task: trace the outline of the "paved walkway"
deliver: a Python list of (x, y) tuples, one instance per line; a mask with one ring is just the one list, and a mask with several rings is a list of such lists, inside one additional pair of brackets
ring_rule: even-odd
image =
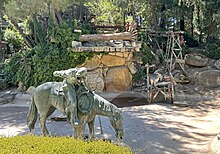
[[(220, 130), (220, 103), (218, 99), (214, 101), (210, 101), (197, 103), (191, 102), (189, 107), (179, 107), (164, 103), (129, 107), (122, 108), (124, 121), (124, 126), (125, 136), (124, 143), (132, 148), (136, 152), (142, 154), (190, 154), (194, 153), (199, 154), (209, 152), (209, 144), (216, 134), (218, 134)], [(28, 100), (21, 100), (9, 104), (1, 105), (0, 108), (0, 135), (10, 136), (28, 134), (28, 129), (26, 125), (26, 117), (28, 110)], [(50, 132), (55, 135), (71, 135), (73, 134), (71, 126), (66, 122), (56, 122), (52, 121), (48, 117), (47, 125)], [(97, 119), (95, 126), (96, 137), (101, 138), (101, 137), (108, 138), (115, 140), (114, 134), (107, 118), (102, 117), (102, 120), (104, 132), (104, 136), (100, 134), (100, 127)], [(34, 134), (41, 134), (39, 124), (37, 121)], [(52, 117), (62, 115), (60, 112), (56, 112), (56, 115), (52, 115)], [(86, 133), (88, 133), (87, 129)]]

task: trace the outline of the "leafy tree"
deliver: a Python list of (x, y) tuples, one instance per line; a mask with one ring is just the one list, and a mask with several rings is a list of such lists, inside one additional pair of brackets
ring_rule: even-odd
[(117, 4), (118, 4), (118, 1), (116, 0), (108, 1), (110, 0), (96, 0), (94, 1), (89, 1), (86, 3), (85, 4), (89, 9), (91, 13), (91, 14), (95, 15), (95, 18), (93, 18), (93, 22), (103, 24), (119, 24), (123, 22), (123, 17), (121, 11), (121, 10)]

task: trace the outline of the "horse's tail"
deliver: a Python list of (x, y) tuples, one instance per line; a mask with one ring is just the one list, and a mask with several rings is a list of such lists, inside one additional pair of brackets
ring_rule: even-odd
[(37, 118), (38, 111), (37, 110), (34, 99), (34, 95), (32, 93), (31, 105), (30, 103), (29, 111), (27, 115), (27, 124), (29, 128), (30, 132), (33, 128), (34, 130), (34, 126), (36, 122)]

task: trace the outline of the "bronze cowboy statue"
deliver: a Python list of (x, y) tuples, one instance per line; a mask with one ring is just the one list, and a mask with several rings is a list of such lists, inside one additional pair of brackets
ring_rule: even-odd
[(44, 135), (49, 135), (46, 125), (46, 118), (48, 117), (57, 109), (63, 112), (67, 117), (67, 121), (73, 126), (74, 130), (74, 138), (83, 138), (86, 124), (88, 124), (90, 133), (90, 140), (94, 139), (94, 124), (96, 115), (101, 115), (109, 117), (110, 122), (116, 133), (116, 138), (120, 140), (123, 139), (124, 134), (123, 130), (122, 117), (121, 111), (117, 107), (98, 95), (91, 91), (86, 84), (85, 79), (87, 74), (87, 70), (84, 66), (80, 68), (72, 68), (67, 70), (57, 71), (54, 72), (53, 75), (64, 79), (64, 82), (48, 82), (38, 86), (33, 90), (32, 99), (27, 117), (27, 124), (30, 130), (34, 129), (38, 114), (39, 112), (39, 120), (42, 131)]
[[(63, 84), (64, 84), (62, 88), (61, 86), (61, 92), (60, 94), (64, 96), (66, 100), (67, 105), (68, 107), (71, 103), (72, 104), (71, 108), (72, 112), (72, 115), (68, 113), (67, 109), (66, 108), (65, 112), (67, 115), (68, 122), (69, 120), (71, 124), (76, 125), (76, 126), (81, 124), (77, 114), (77, 99), (75, 87), (76, 84), (80, 84), (78, 83), (84, 81), (83, 79), (85, 79), (87, 73), (87, 69), (84, 67), (81, 68), (72, 68), (67, 70), (57, 71), (54, 72), (53, 75), (59, 77), (64, 78)], [(63, 94), (62, 92), (63, 90)], [(71, 116), (73, 117), (70, 117)], [(70, 121), (71, 120), (73, 121)]]

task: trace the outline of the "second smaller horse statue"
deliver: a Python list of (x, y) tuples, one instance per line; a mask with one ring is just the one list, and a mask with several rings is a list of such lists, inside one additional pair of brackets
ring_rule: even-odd
[(74, 138), (83, 138), (86, 124), (88, 124), (90, 133), (90, 139), (93, 140), (94, 138), (94, 124), (96, 115), (101, 115), (109, 117), (111, 124), (115, 131), (117, 140), (122, 140), (124, 136), (122, 117), (121, 111), (117, 107), (98, 95), (93, 92), (86, 87), (84, 78), (85, 79), (87, 72), (87, 68), (81, 67), (83, 68), (74, 68), (66, 70), (59, 71), (55, 71), (54, 75), (59, 77), (64, 78), (64, 82), (48, 82), (41, 85), (37, 87), (33, 90), (32, 99), (27, 117), (27, 124), (30, 130), (34, 129), (34, 126), (37, 120), (38, 112), (39, 114), (39, 120), (42, 131), (44, 135), (49, 135), (46, 125), (46, 118), (48, 117), (57, 109), (63, 112), (67, 117), (68, 122), (74, 127)]

